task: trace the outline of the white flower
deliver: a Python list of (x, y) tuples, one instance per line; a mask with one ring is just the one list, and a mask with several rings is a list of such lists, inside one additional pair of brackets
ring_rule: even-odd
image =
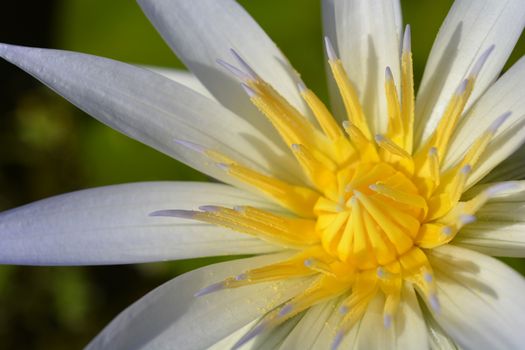
[(409, 26), (403, 33), (398, 1), (323, 1), (327, 55), (332, 82), (333, 114), (305, 87), (280, 51), (237, 3), (230, 0), (139, 0), (140, 5), (168, 43), (203, 85), (186, 75), (170, 74), (170, 80), (152, 71), (98, 57), (61, 51), (0, 45), (0, 56), (30, 73), (94, 117), (116, 129), (226, 183), (148, 183), (121, 185), (70, 193), (4, 212), (0, 217), (0, 262), (11, 264), (66, 265), (131, 263), (227, 254), (254, 254), (258, 256), (210, 266), (179, 277), (156, 289), (123, 312), (87, 347), (92, 349), (265, 347), (284, 349), (337, 347), (366, 349), (401, 348), (518, 348), (525, 343), (525, 281), (521, 276), (488, 255), (523, 257), (525, 253), (525, 182), (511, 180), (523, 178), (525, 168), (519, 152), (512, 162), (501, 163), (525, 142), (525, 60), (521, 59), (501, 77), (497, 78), (525, 24), (524, 1), (456, 0), (440, 32), (430, 55), (418, 95), (414, 100)]

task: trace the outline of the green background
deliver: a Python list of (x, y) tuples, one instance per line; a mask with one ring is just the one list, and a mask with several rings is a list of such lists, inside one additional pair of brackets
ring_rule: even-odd
[[(82, 113), (23, 73), (4, 62), (0, 62), (2, 80), (0, 102), (0, 209), (7, 209), (42, 198), (74, 190), (118, 183), (153, 180), (206, 180), (205, 176), (104, 126)], [(121, 310), (156, 286), (183, 272), (208, 263), (212, 259), (195, 259), (188, 261), (122, 266), (94, 267), (30, 267), (0, 266), (0, 349), (80, 349)], [(30, 6), (10, 2), (0, 16), (0, 41), (24, 45), (58, 48), (89, 53), (133, 63), (183, 68), (181, 64), (166, 46), (134, 2), (127, 0), (63, 0), (59, 1), (36, 1)], [(326, 99), (319, 2), (310, 0), (246, 0), (241, 2), (286, 54), (309, 86)], [(404, 21), (412, 25), (416, 81), (420, 78), (425, 61), (436, 33), (450, 6), (451, 1), (403, 1)], [(516, 61), (525, 51), (523, 37), (509, 62)], [(509, 261), (524, 272), (521, 261)]]

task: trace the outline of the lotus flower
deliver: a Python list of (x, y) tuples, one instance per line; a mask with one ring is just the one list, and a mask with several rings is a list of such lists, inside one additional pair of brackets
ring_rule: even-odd
[(302, 81), (285, 57), (243, 9), (234, 0), (139, 0), (140, 5), (169, 45), (195, 75), (173, 74), (167, 77), (146, 69), (86, 54), (1, 44), (0, 56), (23, 69), (98, 120), (217, 179), (222, 184), (164, 182), (118, 185), (65, 194), (7, 211), (0, 215), (0, 262), (10, 264), (53, 265), (120, 264), (234, 254), (255, 256), (217, 264), (182, 275), (149, 293), (120, 314), (88, 345), (89, 349), (313, 348), (406, 349), (441, 348), (493, 349), (518, 348), (525, 344), (525, 279), (492, 256), (525, 256), (525, 191), (523, 157), (525, 98), (525, 59), (498, 77), (525, 24), (525, 4), (522, 0), (490, 1), (456, 0), (434, 43), (416, 98), (413, 81), (410, 26), (403, 28), (398, 1), (323, 0), (327, 65), (331, 84), (332, 106), (330, 110)]

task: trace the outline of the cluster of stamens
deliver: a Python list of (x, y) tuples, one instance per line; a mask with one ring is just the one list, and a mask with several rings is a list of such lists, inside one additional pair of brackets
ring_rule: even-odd
[(274, 327), (318, 303), (336, 297), (345, 296), (339, 309), (343, 316), (334, 338), (334, 347), (338, 346), (343, 337), (362, 316), (371, 300), (380, 292), (384, 295), (384, 326), (390, 327), (401, 299), (403, 283), (410, 283), (418, 290), (432, 310), (439, 313), (439, 304), (433, 272), (425, 251), (449, 243), (463, 226), (474, 221), (476, 211), (496, 192), (506, 189), (508, 185), (493, 186), (467, 201), (460, 200), (467, 186), (469, 175), (499, 127), (511, 113), (506, 113), (496, 120), (477, 140), (457, 164), (444, 170), (443, 163), (452, 136), (479, 74), (493, 47), (484, 52), (454, 93), (440, 121), (431, 137), (414, 151), (414, 98), (410, 30), (407, 25), (401, 55), (401, 80), (399, 89), (388, 66), (385, 75), (385, 92), (388, 109), (388, 128), (382, 133), (373, 135), (355, 89), (328, 39), (326, 45), (328, 60), (347, 113), (347, 119), (341, 127), (321, 100), (300, 81), (297, 88), (316, 119), (317, 126), (305, 117), (264, 80), (232, 49), (232, 53), (240, 68), (221, 60), (217, 62), (238, 79), (252, 102), (269, 120), (289, 147), (309, 181), (308, 185), (293, 184), (249, 168), (220, 153), (183, 140), (176, 140), (180, 145), (204, 154), (221, 169), (233, 177), (255, 188), (289, 211), (290, 215), (278, 214), (248, 206), (229, 208), (203, 205), (199, 210), (161, 210), (151, 215), (181, 217), (206, 222), (258, 237), (292, 251), (290, 258), (274, 264), (242, 272), (197, 292), (199, 296), (227, 288), (236, 288), (251, 284), (293, 278), (311, 278), (308, 288), (262, 318), (259, 323), (240, 340), (235, 347), (241, 346), (264, 330)]

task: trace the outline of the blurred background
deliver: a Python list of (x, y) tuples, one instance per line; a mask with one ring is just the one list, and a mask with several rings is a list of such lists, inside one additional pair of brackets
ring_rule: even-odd
[[(166, 180), (208, 180), (203, 175), (106, 127), (84, 114), (17, 68), (0, 61), (0, 211), (60, 193), (97, 186), (137, 181)], [(86, 267), (34, 267), (0, 266), (0, 349), (80, 349), (124, 308), (153, 288), (181, 273), (209, 263), (214, 259), (194, 259), (184, 261), (126, 266)], [(181, 64), (164, 43), (132, 0), (37, 0), (20, 2), (3, 2), (0, 17), (0, 42), (79, 51), (133, 63), (183, 68)], [(255, 18), (284, 52), (309, 86), (326, 99), (319, 2), (315, 1), (285, 0), (245, 0), (240, 2)], [(420, 79), (426, 58), (438, 29), (452, 1), (408, 1), (403, 1), (404, 21), (412, 25), (416, 80)], [(525, 52), (525, 42), (522, 36), (507, 67)], [(505, 260), (523, 272), (525, 267), (520, 260)]]

